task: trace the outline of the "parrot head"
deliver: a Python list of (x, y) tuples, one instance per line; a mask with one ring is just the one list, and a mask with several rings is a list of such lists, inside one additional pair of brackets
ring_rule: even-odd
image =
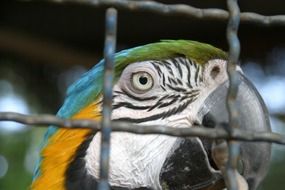
[[(207, 127), (215, 127), (215, 123), (228, 123), (228, 115), (225, 102), (228, 87), (227, 64), (227, 55), (221, 50), (207, 44), (192, 41), (180, 40), (168, 40), (121, 51), (115, 55), (115, 77), (113, 89), (113, 103), (112, 120), (129, 122), (137, 126), (144, 125), (163, 125), (174, 128), (193, 127), (200, 125)], [(149, 135), (142, 135), (123, 132), (112, 132), (111, 137), (111, 142), (109, 182), (111, 189), (200, 189), (207, 188), (222, 181), (222, 175), (212, 158), (211, 147), (213, 141), (200, 138), (191, 138), (187, 139), (157, 134)], [(101, 134), (90, 129), (58, 129), (51, 126), (46, 135), (39, 165), (36, 171), (32, 189), (37, 190), (43, 189), (68, 190), (82, 189), (83, 190), (96, 189), (99, 177), (100, 142)], [(66, 100), (58, 113), (58, 117), (77, 119), (92, 119), (100, 122), (102, 109), (102, 86), (104, 61), (101, 61), (85, 74), (68, 89)], [(243, 129), (259, 131), (270, 131), (267, 112), (260, 96), (254, 87), (243, 74), (241, 68), (237, 66), (239, 81), (237, 100), (240, 124)], [(255, 189), (266, 174), (270, 153), (270, 145), (263, 143), (242, 143), (240, 160), (242, 164), (241, 174), (245, 177), (251, 189)]]

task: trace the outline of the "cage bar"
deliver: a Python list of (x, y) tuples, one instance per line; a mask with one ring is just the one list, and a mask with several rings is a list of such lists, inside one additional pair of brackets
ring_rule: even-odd
[(103, 113), (101, 133), (101, 141), (100, 164), (100, 177), (98, 185), (98, 190), (109, 190), (108, 175), (109, 168), (110, 152), (110, 141), (112, 128), (111, 127), (112, 100), (113, 74), (114, 76), (114, 56), (116, 45), (116, 41), (117, 19), (117, 10), (113, 8), (109, 8), (106, 12), (105, 30), (105, 41), (104, 54), (105, 60), (104, 75), (103, 98), (103, 109), (102, 113)]
[[(282, 145), (285, 145), (285, 135), (273, 132), (261, 132), (247, 131), (240, 129), (232, 129), (232, 133), (230, 136), (228, 133), (222, 126), (217, 125), (217, 128), (205, 128), (201, 125), (196, 125), (192, 128), (174, 128), (168, 127), (161, 125), (141, 125), (138, 129), (134, 124), (123, 122), (112, 122), (110, 123), (112, 131), (121, 132), (126, 132), (136, 134), (162, 134), (175, 137), (202, 137), (211, 139), (215, 139), (236, 140), (250, 142), (265, 142), (274, 143)], [(28, 115), (12, 112), (0, 112), (0, 121), (12, 121), (31, 126), (32, 127), (48, 127), (49, 125), (56, 126), (61, 128), (76, 129), (92, 129), (95, 131), (100, 131), (102, 124), (93, 120), (88, 120), (84, 119), (80, 120), (65, 119), (57, 117), (53, 115), (48, 115), (44, 114), (38, 115)]]
[[(240, 52), (240, 43), (237, 35), (240, 19), (240, 10), (238, 4), (238, 0), (227, 0), (227, 4), (229, 11), (229, 19), (227, 27), (227, 32), (226, 34), (229, 46), (229, 57), (227, 67), (227, 72), (229, 80), (229, 87), (227, 97), (227, 101), (226, 103), (229, 115), (229, 122), (227, 131), (229, 132), (229, 135), (231, 135), (234, 128), (239, 128), (238, 119), (239, 112), (236, 106), (236, 100), (238, 89), (239, 79), (238, 74), (236, 70), (236, 66), (238, 65), (239, 56)], [(237, 179), (237, 166), (238, 158), (240, 150), (239, 142), (232, 140), (227, 140), (228, 148), (228, 160), (226, 166), (226, 171), (222, 171), (224, 175), (226, 185), (229, 190), (239, 190)]]
[[(88, 5), (93, 6), (113, 7), (118, 9), (122, 9), (130, 11), (145, 11), (168, 16), (173, 16), (177, 15), (182, 16), (189, 18), (194, 18), (202, 20), (208, 20), (208, 19), (220, 21), (227, 21), (230, 13), (225, 10), (214, 8), (203, 9), (194, 7), (186, 4), (167, 4), (150, 0), (143, 0), (138, 1), (134, 0), (59, 0), (41, 0), (43, 1), (55, 3), (75, 3)], [(252, 12), (243, 12), (240, 16), (241, 22), (246, 23), (262, 25), (267, 26), (285, 26), (285, 15), (279, 15), (267, 16), (259, 14)], [(26, 2), (34, 1), (36, 0), (20, 0)]]

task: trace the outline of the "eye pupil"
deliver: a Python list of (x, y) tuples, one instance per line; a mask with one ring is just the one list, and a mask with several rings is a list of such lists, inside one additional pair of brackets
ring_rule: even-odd
[(134, 90), (139, 93), (144, 93), (152, 89), (154, 81), (153, 82), (153, 78), (150, 73), (142, 71), (135, 73), (131, 76), (131, 84)]
[(139, 78), (139, 82), (143, 85), (147, 84), (148, 80), (148, 78), (144, 76), (142, 76)]

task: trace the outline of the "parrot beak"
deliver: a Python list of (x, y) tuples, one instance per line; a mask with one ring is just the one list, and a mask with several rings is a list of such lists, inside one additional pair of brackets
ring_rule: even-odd
[[(173, 153), (167, 158), (163, 168), (168, 168), (161, 171), (160, 178), (161, 183), (167, 184), (173, 187), (173, 183), (176, 183), (177, 189), (197, 189), (202, 189), (211, 187), (211, 189), (222, 189), (224, 185), (221, 174), (216, 165), (212, 157), (211, 150), (214, 140), (202, 138), (183, 139), (179, 138), (176, 144), (176, 148)], [(236, 101), (237, 101), (236, 105), (239, 112), (238, 118), (240, 128), (247, 131), (266, 132), (270, 132), (269, 114), (261, 97), (253, 85), (242, 73), (238, 71), (239, 78), (238, 91)], [(240, 153), (241, 173), (247, 181), (250, 189), (256, 189), (267, 173), (271, 151), (271, 145), (268, 143), (259, 143), (241, 142)], [(199, 121), (202, 121), (202, 125), (209, 128), (214, 128), (216, 124), (228, 124), (228, 112), (226, 106), (226, 100), (229, 83), (230, 82), (226, 81), (220, 85), (206, 98), (205, 102), (199, 111), (197, 116)]]
[[(236, 107), (239, 113), (238, 118), (240, 129), (248, 131), (263, 132), (271, 132), (269, 117), (269, 114), (263, 100), (258, 92), (251, 82), (240, 72), (238, 70), (239, 82), (236, 103)], [(271, 154), (271, 144), (267, 143), (257, 143), (241, 142), (240, 153), (241, 173), (247, 181), (250, 189), (256, 189), (267, 173)], [(215, 89), (207, 98), (204, 105), (199, 111), (198, 116), (202, 120), (202, 124), (206, 127), (215, 127), (215, 124), (228, 124), (228, 112), (226, 106), (226, 100), (229, 83), (228, 80)], [(203, 143), (209, 147), (205, 147), (210, 152), (212, 142), (214, 142), (204, 138)]]

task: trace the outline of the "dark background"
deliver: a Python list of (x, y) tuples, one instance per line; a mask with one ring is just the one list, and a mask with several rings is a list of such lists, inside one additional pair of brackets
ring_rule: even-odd
[[(84, 72), (97, 63), (102, 57), (104, 38), (104, 21), (105, 7), (93, 7), (85, 4), (65, 3), (51, 3), (39, 1), (1, 1), (0, 6), (0, 111), (16, 111), (24, 113), (48, 113), (55, 114), (59, 108), (64, 98), (66, 88)], [(271, 120), (274, 131), (284, 132), (284, 107), (285, 81), (284, 77), (285, 71), (285, 26), (276, 26), (270, 27), (241, 23), (239, 33), (241, 44), (241, 63), (245, 71), (257, 87), (264, 99), (272, 116)], [(189, 39), (209, 43), (225, 50), (228, 49), (225, 33), (227, 23), (222, 21), (190, 19), (182, 16), (164, 16), (143, 11), (137, 12), (131, 12), (119, 9), (117, 50), (119, 50), (165, 39)], [(33, 129), (9, 123), (0, 123), (0, 190), (27, 189), (31, 181), (32, 172), (37, 155), (37, 151), (44, 129)], [(272, 168), (261, 189), (279, 189), (285, 186), (283, 178), (285, 173), (284, 154), (284, 148), (280, 146), (274, 146)], [(239, 2), (242, 12), (255, 12), (266, 15), (285, 14), (285, 0), (240, 0)], [(169, 1), (159, 1), (170, 4), (186, 3), (199, 8), (219, 8), (226, 9), (226, 0), (199, 0)]]

